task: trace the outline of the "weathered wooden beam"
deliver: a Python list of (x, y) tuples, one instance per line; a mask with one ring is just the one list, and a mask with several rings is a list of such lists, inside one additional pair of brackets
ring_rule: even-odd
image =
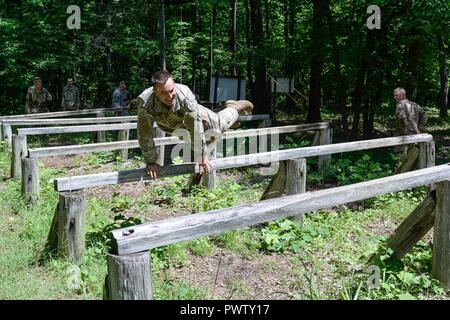
[(21, 158), (26, 156), (27, 148), (26, 150), (27, 145), (27, 141), (26, 136), (23, 136), (13, 135), (12, 140), (13, 144), (12, 144), (11, 167), (11, 177), (15, 179), (20, 179), (22, 175), (22, 165)]
[(419, 205), (415, 209), (400, 225), (394, 232), (387, 242), (387, 247), (392, 249), (393, 251), (392, 257), (396, 259), (400, 259), (433, 227), (434, 221), (434, 211), (436, 202), (435, 199), (435, 193), (433, 190), (433, 195), (430, 195)]
[(417, 169), (419, 158), (419, 147), (415, 145), (411, 145), (407, 147), (407, 154), (405, 159), (398, 171), (401, 173), (412, 171)]
[[(262, 164), (299, 158), (303, 158), (320, 155), (361, 150), (405, 144), (420, 141), (427, 141), (432, 140), (432, 136), (427, 134), (418, 135), (390, 138), (361, 141), (321, 146), (300, 148), (276, 151), (211, 160), (214, 169), (217, 170)], [(62, 191), (73, 190), (106, 185), (128, 182), (134, 182), (139, 181), (146, 176), (145, 170), (141, 169), (132, 170), (106, 173), (55, 179), (55, 190)], [(172, 170), (180, 170), (180, 174), (193, 173), (195, 171), (185, 171), (190, 168), (193, 169), (195, 164), (188, 164), (182, 169), (174, 169), (180, 166), (170, 166), (168, 170), (169, 175), (173, 175)], [(127, 177), (127, 179), (118, 179), (119, 176)]]
[(304, 158), (323, 155), (371, 149), (408, 144), (419, 142), (432, 141), (433, 137), (428, 134), (423, 134), (419, 135), (403, 136), (398, 137), (377, 139), (335, 144), (291, 149), (254, 154), (218, 159), (212, 161), (214, 167), (219, 170), (224, 169), (268, 163), (298, 158)]
[(26, 202), (31, 203), (36, 203), (39, 199), (39, 176), (38, 163), (38, 159), (34, 158), (21, 158), (22, 164), (22, 196)]
[[(202, 178), (202, 184), (206, 189), (211, 190), (209, 191), (214, 190), (217, 186), (217, 171), (215, 170), (210, 171), (212, 172), (207, 173), (206, 172)], [(217, 148), (215, 145), (210, 151), (208, 158), (209, 160), (213, 160), (216, 159), (217, 155)]]
[(450, 182), (448, 178), (447, 181), (434, 181), (439, 182), (436, 186), (436, 201), (434, 227), (433, 252), (432, 273), (433, 277), (439, 280), (442, 286), (447, 292), (450, 291)]
[(86, 125), (82, 126), (51, 127), (31, 128), (17, 129), (18, 135), (31, 135), (54, 134), (74, 133), (87, 132), (99, 132), (119, 130), (132, 129), (137, 129), (137, 123), (116, 123), (114, 124)]
[[(57, 226), (56, 230), (57, 234), (57, 248), (58, 256), (71, 260), (75, 262), (80, 262), (83, 258), (85, 250), (85, 230), (86, 208), (86, 193), (83, 189), (77, 191), (60, 193), (58, 206), (55, 219)], [(54, 236), (49, 236), (49, 238), (54, 238)]]
[[(97, 131), (96, 136), (97, 142), (100, 143), (107, 141), (106, 140), (106, 132), (102, 130), (103, 131)], [(103, 112), (99, 112), (95, 115), (99, 118), (105, 117)], [(86, 127), (88, 127), (87, 125)], [(86, 132), (85, 130), (84, 132)]]
[[(128, 141), (129, 139), (129, 133), (130, 133), (129, 129), (125, 129), (127, 130), (120, 130), (118, 134), (118, 140), (121, 141)], [(128, 149), (126, 148), (120, 150), (122, 161), (126, 162), (128, 159)]]
[(286, 161), (281, 161), (279, 165), (277, 173), (273, 176), (268, 186), (261, 197), (259, 201), (270, 199), (281, 197), (285, 193), (286, 189), (287, 179), (286, 177), (287, 165)]
[(257, 115), (241, 116), (239, 116), (238, 121), (242, 122), (245, 121), (260, 121), (269, 120), (271, 119), (269, 114), (261, 114)]
[[(158, 150), (157, 149), (158, 158), (157, 162), (160, 166), (164, 166), (165, 154), (165, 148), (164, 144), (160, 144)], [(156, 139), (165, 137), (165, 132), (159, 128), (157, 127), (154, 128), (154, 136)]]
[(106, 280), (107, 288), (107, 293), (103, 296), (110, 300), (152, 300), (151, 264), (149, 251), (139, 253), (123, 256), (119, 256), (108, 253), (107, 257), (108, 275)]
[[(306, 191), (306, 178), (307, 164), (307, 160), (303, 158), (299, 159), (292, 159), (287, 162), (286, 179), (286, 195), (293, 195), (307, 192)], [(304, 214), (300, 214), (291, 218), (301, 224), (303, 224), (304, 218)]]
[(50, 119), (17, 119), (5, 120), (1, 123), (11, 126), (21, 126), (55, 125), (80, 124), (86, 124), (107, 123), (111, 123), (132, 122), (137, 121), (137, 116), (126, 116), (122, 117), (107, 117), (85, 118), (72, 118)]
[[(29, 157), (38, 158), (44, 157), (86, 153), (124, 149), (128, 149), (139, 148), (139, 144), (137, 140), (131, 140), (127, 142), (118, 141), (118, 142), (97, 143), (93, 144), (75, 145), (52, 147), (29, 149)], [(306, 127), (302, 125), (294, 126), (278, 127), (255, 129), (229, 131), (224, 133), (221, 139), (244, 138), (242, 137), (262, 136), (266, 134), (279, 134), (293, 132), (310, 131), (313, 126), (309, 125)], [(174, 136), (170, 137), (158, 138), (154, 139), (156, 146), (179, 144), (180, 143), (187, 143)], [(328, 123), (319, 123), (314, 126), (318, 128)]]
[(125, 110), (122, 108), (98, 108), (96, 109), (92, 109), (76, 110), (70, 111), (52, 112), (40, 113), (28, 114), (5, 116), (0, 117), (0, 121), (14, 119), (24, 119), (22, 118), (30, 119), (37, 118), (35, 119), (44, 118), (52, 118), (72, 116), (91, 114), (96, 114), (99, 112), (115, 112)]
[[(101, 186), (148, 180), (150, 179), (144, 167), (139, 169), (122, 171), (87, 175), (62, 178), (58, 178), (54, 180), (54, 184), (55, 190), (60, 192), (65, 191), (69, 191)], [(199, 172), (198, 164), (192, 163), (185, 163), (187, 164), (173, 165), (161, 167), (160, 177), (165, 177), (184, 174), (187, 174), (195, 172)]]
[(427, 168), (435, 166), (435, 142), (433, 141), (428, 141), (430, 142), (425, 142), (419, 143), (419, 155), (418, 164), (417, 168), (420, 169)]
[(2, 129), (2, 136), (3, 140), (7, 141), (8, 145), (11, 145), (12, 143), (12, 130), (11, 126), (2, 124), (1, 131)]
[[(115, 254), (123, 255), (143, 251), (160, 246), (209, 235), (218, 234), (232, 230), (305, 213), (351, 202), (358, 201), (391, 192), (396, 192), (450, 179), (450, 164), (410, 172), (393, 176), (345, 186), (266, 200), (252, 204), (243, 205), (235, 207), (210, 211), (193, 215), (188, 215), (112, 231), (112, 249)], [(448, 209), (447, 204), (441, 208)], [(446, 253), (450, 252), (448, 247)]]

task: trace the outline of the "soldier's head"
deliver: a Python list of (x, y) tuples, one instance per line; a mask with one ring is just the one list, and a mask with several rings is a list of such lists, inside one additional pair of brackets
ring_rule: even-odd
[(158, 71), (153, 75), (152, 79), (154, 91), (156, 96), (161, 103), (169, 107), (173, 106), (176, 100), (176, 96), (175, 83), (170, 73), (166, 71)]
[(119, 89), (121, 90), (125, 90), (127, 88), (126, 84), (124, 80), (122, 80), (119, 85)]
[(67, 85), (70, 87), (72, 87), (74, 83), (74, 79), (72, 77), (68, 77), (70, 78), (67, 78)]
[(394, 99), (395, 99), (397, 103), (405, 99), (406, 99), (406, 90), (400, 87), (394, 90)]
[(35, 89), (39, 90), (38, 91), (42, 89), (42, 82), (41, 78), (37, 77), (35, 77), (33, 83), (34, 81), (34, 85)]

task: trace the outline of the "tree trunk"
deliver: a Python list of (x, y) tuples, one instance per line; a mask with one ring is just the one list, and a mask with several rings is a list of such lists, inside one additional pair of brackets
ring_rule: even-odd
[(237, 76), (236, 59), (236, 52), (237, 30), (237, 0), (230, 0), (231, 12), (231, 20), (230, 41), (230, 49), (232, 56), (232, 61), (230, 65), (230, 75), (235, 76)]
[(251, 34), (252, 38), (253, 50), (255, 53), (254, 57), (255, 79), (252, 92), (252, 98), (255, 105), (255, 114), (265, 114), (270, 113), (270, 100), (267, 88), (266, 73), (266, 61), (264, 43), (263, 27), (260, 0), (250, 0), (250, 11), (252, 31)]
[(310, 80), (309, 103), (308, 109), (307, 122), (317, 122), (322, 121), (320, 109), (321, 107), (321, 77), (325, 53), (325, 37), (326, 39), (325, 21), (328, 5), (328, 0), (313, 0), (313, 18), (311, 36), (311, 50), (310, 73)]
[(440, 111), (440, 117), (448, 117), (448, 97), (449, 89), (448, 84), (449, 70), (446, 62), (448, 56), (448, 52), (446, 52), (442, 35), (438, 36), (439, 59), (439, 63), (440, 85), (440, 90), (438, 106)]
[(248, 85), (251, 91), (253, 90), (254, 83), (253, 76), (253, 72), (252, 68), (253, 62), (253, 54), (251, 49), (250, 22), (251, 24), (250, 17), (250, 13), (249, 0), (245, 0), (245, 29), (246, 35), (247, 57), (247, 70)]
[(216, 22), (217, 10), (216, 6), (213, 5), (211, 9), (211, 16), (210, 37), (209, 58), (209, 64), (207, 74), (207, 84), (205, 90), (205, 97), (209, 97), (211, 82), (211, 78), (213, 74), (213, 45), (214, 33)]
[[(295, 73), (295, 69), (293, 53), (295, 46), (294, 42), (295, 26), (295, 13), (296, 15), (295, 6), (295, 0), (286, 0), (285, 5), (285, 16), (284, 27), (286, 52), (285, 73), (288, 78), (292, 79)], [(286, 109), (289, 113), (293, 110), (294, 106), (294, 102), (290, 96), (286, 94)], [(292, 87), (294, 87), (294, 83), (292, 83)]]

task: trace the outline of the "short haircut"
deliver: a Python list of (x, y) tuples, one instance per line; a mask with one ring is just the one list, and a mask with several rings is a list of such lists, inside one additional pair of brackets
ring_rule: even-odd
[(33, 81), (34, 83), (41, 82), (42, 82), (41, 78), (39, 77), (35, 77)]
[(168, 71), (163, 70), (161, 71), (157, 71), (152, 77), (152, 81), (153, 85), (158, 84), (156, 83), (164, 85), (172, 76)]
[(406, 92), (404, 88), (399, 87), (394, 90), (394, 94), (397, 94), (398, 93), (404, 96), (406, 96)]
[(71, 81), (74, 82), (74, 78), (73, 77), (69, 77), (68, 76), (67, 81)]

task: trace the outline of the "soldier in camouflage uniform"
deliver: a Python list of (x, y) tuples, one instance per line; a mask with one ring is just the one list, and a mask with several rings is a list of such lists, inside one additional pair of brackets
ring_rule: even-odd
[(138, 139), (147, 167), (147, 172), (151, 178), (156, 178), (159, 173), (159, 166), (156, 162), (157, 156), (152, 129), (153, 121), (157, 124), (160, 129), (170, 134), (177, 129), (185, 129), (189, 130), (194, 151), (194, 160), (200, 164), (200, 173), (210, 172), (212, 168), (207, 156), (207, 142), (205, 136), (205, 131), (212, 131), (218, 136), (232, 126), (237, 120), (239, 115), (250, 114), (253, 108), (252, 103), (246, 100), (236, 101), (226, 101), (225, 109), (218, 113), (212, 111), (198, 104), (194, 95), (187, 86), (175, 83), (171, 75), (166, 71), (159, 71), (153, 77), (154, 86), (145, 90), (138, 98), (139, 109), (138, 114)]
[[(423, 109), (418, 104), (407, 99), (405, 89), (401, 88), (396, 88), (394, 91), (394, 98), (397, 102), (396, 109), (397, 127), (399, 135), (409, 135), (420, 134), (425, 131), (425, 126), (427, 121), (427, 117)], [(400, 146), (394, 149), (399, 154), (400, 162), (403, 163), (409, 158), (414, 158), (418, 157), (419, 149), (417, 145), (413, 144), (406, 146)], [(403, 172), (402, 168), (400, 168), (400, 172)]]
[(52, 101), (52, 96), (47, 89), (43, 88), (41, 78), (35, 78), (34, 85), (28, 88), (26, 99), (26, 113), (42, 113), (49, 112), (49, 102)]
[(61, 106), (61, 110), (65, 111), (72, 110), (79, 110), (80, 108), (80, 102), (79, 91), (77, 87), (72, 83), (74, 83), (73, 78), (68, 78), (67, 81), (67, 85), (63, 88), (62, 95)]

